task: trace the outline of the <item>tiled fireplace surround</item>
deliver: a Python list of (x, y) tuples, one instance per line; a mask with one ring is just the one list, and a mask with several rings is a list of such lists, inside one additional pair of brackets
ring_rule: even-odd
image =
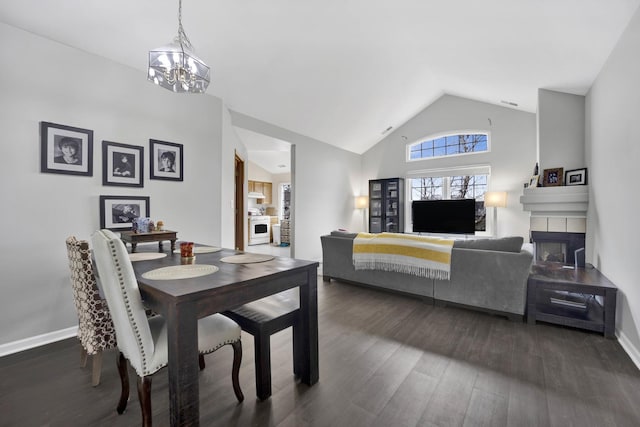
[(582, 185), (580, 186), (546, 187), (525, 188), (520, 200), (524, 210), (531, 212), (530, 223), (530, 234), (531, 240), (534, 245), (534, 252), (536, 261), (552, 261), (572, 265), (576, 265), (576, 257), (578, 266), (584, 266), (587, 209), (588, 205), (588, 186)]

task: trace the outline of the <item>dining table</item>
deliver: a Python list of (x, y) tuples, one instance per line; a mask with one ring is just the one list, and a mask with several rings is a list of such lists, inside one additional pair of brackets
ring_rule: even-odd
[[(291, 288), (299, 287), (300, 314), (293, 343), (293, 371), (302, 383), (310, 386), (319, 381), (317, 283), (318, 262), (277, 256), (263, 262), (224, 262), (250, 253), (230, 249), (218, 248), (211, 252), (197, 253), (198, 246), (207, 247), (196, 244), (196, 255), (187, 259), (172, 251), (167, 251), (165, 257), (139, 260), (132, 263), (142, 297), (146, 307), (165, 317), (168, 331), (168, 372), (171, 426), (199, 426), (199, 374), (197, 324), (199, 318), (236, 308), (242, 305)], [(157, 271), (179, 269), (181, 265), (193, 265), (196, 270), (201, 267), (215, 272), (194, 277), (176, 278), (153, 275)]]

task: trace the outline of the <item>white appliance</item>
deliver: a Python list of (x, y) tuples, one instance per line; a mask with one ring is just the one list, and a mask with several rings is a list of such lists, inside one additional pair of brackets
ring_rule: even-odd
[(261, 215), (249, 215), (249, 236), (248, 245), (267, 244), (270, 242), (270, 217)]

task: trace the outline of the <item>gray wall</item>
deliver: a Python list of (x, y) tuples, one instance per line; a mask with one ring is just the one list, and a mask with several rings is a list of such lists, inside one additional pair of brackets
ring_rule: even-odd
[[(500, 235), (520, 235), (528, 240), (529, 222), (529, 213), (523, 211), (519, 200), (523, 187), (532, 174), (536, 159), (536, 119), (534, 114), (449, 95), (445, 95), (417, 115), (365, 153), (362, 160), (364, 180), (394, 177), (406, 177), (407, 172), (412, 170), (435, 169), (484, 164), (491, 166), (491, 177), (489, 191), (508, 191), (507, 207), (498, 209), (498, 231)], [(431, 159), (414, 162), (406, 162), (406, 145), (415, 142), (420, 138), (444, 132), (467, 131), (465, 130), (486, 131), (491, 133), (491, 152), (478, 154)], [(408, 232), (411, 224), (407, 224)]]
[[(163, 219), (167, 228), (178, 230), (178, 237), (220, 244), (221, 215), (219, 205), (221, 187), (219, 166), (220, 160), (222, 101), (212, 96), (176, 96), (147, 82), (144, 73), (30, 34), (0, 23), (0, 37), (6, 45), (0, 60), (3, 76), (0, 82), (0, 117), (2, 122), (5, 165), (0, 170), (2, 205), (0, 220), (4, 226), (3, 237), (0, 241), (0, 269), (3, 273), (3, 296), (0, 303), (0, 344), (71, 327), (77, 324), (72, 300), (65, 246), (65, 238), (71, 234), (86, 240), (99, 226), (99, 195), (150, 196), (150, 215), (156, 219)], [(39, 121), (47, 121), (94, 130), (92, 177), (40, 173)], [(102, 186), (102, 140), (112, 141), (144, 147), (144, 188)], [(149, 180), (149, 138), (184, 144), (184, 182)]]
[(542, 89), (538, 90), (538, 133), (540, 174), (542, 175), (544, 169), (563, 167), (565, 171), (585, 167), (585, 97), (571, 94)]
[(640, 160), (640, 144), (638, 138), (640, 134), (640, 55), (640, 10), (632, 19), (586, 97), (587, 115), (587, 134), (586, 155), (590, 186), (587, 239), (587, 248), (591, 248), (593, 264), (619, 287), (616, 325), (620, 343), (640, 367), (640, 290), (637, 266), (639, 252), (640, 230), (638, 226), (640, 207), (640, 194), (636, 180), (636, 173)]

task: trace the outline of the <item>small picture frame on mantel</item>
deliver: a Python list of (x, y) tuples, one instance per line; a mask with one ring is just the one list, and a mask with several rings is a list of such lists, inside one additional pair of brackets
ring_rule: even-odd
[(569, 170), (565, 172), (565, 186), (582, 185), (587, 185), (587, 168), (580, 168), (582, 169)]
[(539, 180), (539, 175), (532, 175), (530, 179), (528, 184), (528, 188), (534, 188), (538, 186)]
[(543, 187), (559, 186), (563, 186), (563, 179), (564, 177), (563, 172), (563, 168), (554, 168), (550, 169), (545, 169), (543, 173)]

